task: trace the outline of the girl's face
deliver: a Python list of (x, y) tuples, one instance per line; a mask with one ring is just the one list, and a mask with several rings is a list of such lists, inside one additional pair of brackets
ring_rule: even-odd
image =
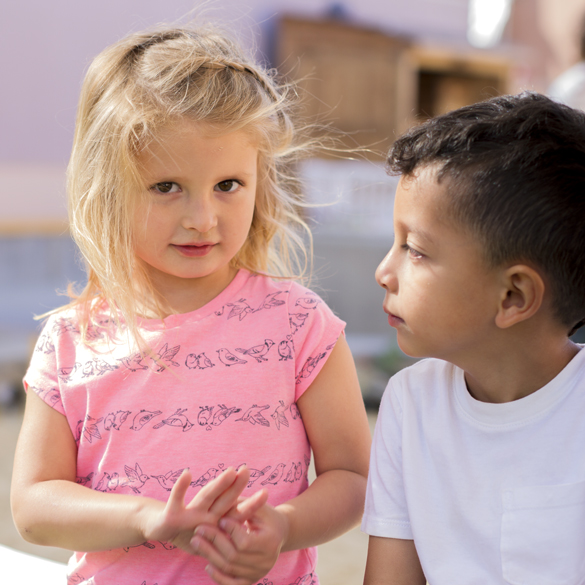
[(236, 273), (229, 263), (243, 245), (249, 232), (254, 212), (257, 177), (258, 149), (248, 134), (241, 130), (219, 136), (203, 123), (184, 121), (161, 131), (138, 157), (146, 187), (146, 203), (140, 204), (134, 218), (135, 253), (142, 262), (159, 294), (178, 312), (195, 310), (215, 297), (231, 282)]

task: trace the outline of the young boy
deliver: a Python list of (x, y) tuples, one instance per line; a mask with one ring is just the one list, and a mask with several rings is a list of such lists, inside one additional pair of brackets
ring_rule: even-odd
[(365, 584), (375, 584), (488, 585), (503, 584), (552, 585), (585, 583), (585, 352), (568, 338), (585, 319), (585, 115), (535, 93), (496, 98), (457, 110), (413, 128), (396, 142), (389, 157), (390, 170), (402, 174), (395, 199), (395, 243), (375, 274), (378, 282), (386, 291), (384, 307), (402, 350), (409, 355), (428, 358), (392, 377), (383, 398), (374, 441), (363, 528), (370, 536)]

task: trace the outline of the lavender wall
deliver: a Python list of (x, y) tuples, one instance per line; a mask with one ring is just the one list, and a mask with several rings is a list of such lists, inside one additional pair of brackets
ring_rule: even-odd
[[(90, 61), (102, 48), (128, 33), (160, 22), (177, 20), (201, 4), (186, 0), (102, 0), (95, 2), (72, 0), (3, 0), (0, 22), (0, 71), (3, 87), (0, 100), (0, 163), (49, 163), (59, 166), (66, 164), (71, 143), (77, 97), (84, 71)], [(342, 3), (353, 20), (364, 25), (427, 37), (464, 39), (468, 0), (347, 0)], [(324, 0), (207, 0), (203, 9), (220, 23), (234, 29), (248, 42), (265, 47), (265, 33), (280, 15), (290, 13), (312, 16), (322, 16), (333, 2)], [(0, 199), (6, 197), (0, 189)]]

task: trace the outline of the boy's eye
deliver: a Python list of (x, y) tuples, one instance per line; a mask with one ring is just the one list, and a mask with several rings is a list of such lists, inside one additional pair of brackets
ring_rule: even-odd
[(217, 184), (216, 186), (216, 190), (227, 193), (227, 192), (231, 192), (235, 191), (240, 184), (235, 180), (225, 180), (227, 181), (222, 181)]
[(408, 245), (409, 244), (405, 244), (401, 247), (405, 250), (406, 250), (411, 257), (417, 259), (423, 258), (424, 255)]
[(151, 186), (151, 190), (164, 194), (179, 192), (180, 188), (178, 184), (173, 182), (161, 182)]

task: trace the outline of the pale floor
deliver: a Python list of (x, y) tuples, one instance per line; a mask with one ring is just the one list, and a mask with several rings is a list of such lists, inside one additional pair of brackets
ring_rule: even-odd
[[(0, 544), (57, 561), (66, 562), (71, 553), (60, 549), (33, 545), (24, 541), (17, 532), (13, 524), (10, 511), (9, 496), (13, 456), (22, 417), (20, 410), (0, 411), (0, 466)], [(357, 528), (343, 536), (319, 548), (318, 572), (322, 585), (357, 585), (362, 584), (367, 550), (368, 537)], [(375, 422), (375, 415), (368, 415), (372, 430)]]

